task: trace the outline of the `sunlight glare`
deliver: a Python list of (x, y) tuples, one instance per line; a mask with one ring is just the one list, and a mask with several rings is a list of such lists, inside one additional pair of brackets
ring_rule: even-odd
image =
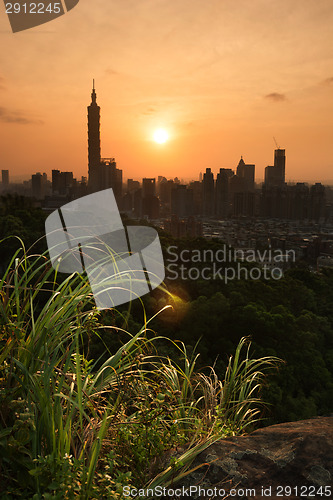
[(157, 129), (154, 133), (154, 137), (153, 135), (155, 142), (156, 142), (160, 144), (164, 143), (168, 140), (169, 136), (166, 130), (162, 129)]

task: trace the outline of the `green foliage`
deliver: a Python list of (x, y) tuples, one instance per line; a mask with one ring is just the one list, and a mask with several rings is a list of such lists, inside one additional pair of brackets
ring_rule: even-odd
[[(263, 397), (271, 405), (265, 410), (266, 424), (307, 418), (311, 416), (326, 415), (333, 412), (333, 269), (325, 269), (318, 273), (311, 272), (303, 266), (289, 269), (281, 280), (233, 280), (226, 285), (220, 280), (198, 280), (194, 281), (170, 280), (167, 284), (169, 295), (155, 289), (152, 295), (144, 299), (147, 315), (151, 316), (166, 305), (172, 306), (157, 317), (150, 325), (162, 336), (186, 343), (188, 353), (192, 353), (195, 345), (199, 342), (200, 357), (197, 361), (197, 366), (213, 365), (219, 378), (223, 378), (228, 362), (225, 353), (234, 352), (241, 338), (250, 336), (256, 357), (276, 356), (286, 361), (277, 374), (272, 377), (268, 388), (264, 388)], [(175, 240), (163, 234), (162, 239), (163, 246), (178, 245), (178, 254), (183, 249), (210, 249), (215, 252), (222, 248), (222, 242), (199, 239)], [(126, 311), (128, 325), (138, 321), (141, 315), (140, 304), (134, 303), (130, 311)], [(179, 360), (179, 352), (166, 342), (159, 341), (159, 353), (172, 353), (173, 359)], [(120, 319), (106, 311), (103, 319), (115, 328), (123, 325)], [(107, 339), (104, 335), (106, 345), (114, 346), (115, 334)], [(92, 342), (91, 351), (97, 352), (99, 344)]]
[[(194, 281), (171, 280), (167, 285), (171, 296), (165, 303), (173, 306), (174, 312), (159, 316), (152, 326), (163, 335), (185, 342), (189, 351), (199, 340), (200, 366), (207, 364), (213, 365), (219, 377), (223, 377), (227, 364), (224, 352), (234, 352), (242, 337), (250, 336), (255, 354), (259, 357), (276, 356), (286, 361), (277, 374), (271, 378), (269, 388), (264, 389), (264, 399), (271, 404), (271, 410), (267, 414), (266, 424), (330, 414), (333, 410), (333, 269), (324, 269), (320, 274), (312, 272), (303, 267), (294, 267), (285, 273), (281, 280), (233, 280), (226, 285), (222, 280)], [(178, 253), (185, 247), (187, 250), (209, 248), (215, 252), (224, 247), (221, 241), (185, 240), (178, 242), (170, 239), (164, 243), (178, 246)], [(155, 291), (156, 303), (160, 300)], [(152, 310), (147, 302), (148, 313)], [(175, 298), (181, 303), (180, 307)]]
[[(212, 367), (207, 373), (196, 370), (197, 354), (188, 355), (184, 344), (157, 337), (149, 329), (149, 321), (145, 320), (143, 326), (133, 333), (100, 321), (106, 317), (94, 309), (87, 277), (75, 274), (60, 279), (44, 255), (29, 257), (18, 249), (13, 256), (0, 282), (0, 448), (1, 498), (122, 498), (122, 486), (130, 484), (140, 487), (183, 475), (196, 454), (215, 440), (228, 434), (241, 432), (256, 419), (259, 406), (263, 372), (278, 363), (274, 357), (252, 361), (247, 354), (241, 355), (245, 340), (241, 341), (234, 360), (229, 362), (225, 380), (221, 382)], [(107, 352), (102, 360), (94, 361), (86, 357), (87, 341), (94, 336), (101, 341), (104, 331), (121, 331), (124, 342), (112, 352)], [(177, 361), (155, 350), (162, 342), (169, 342), (172, 351), (177, 352)], [(126, 314), (113, 313), (115, 318), (136, 327)], [(181, 447), (182, 457), (172, 457), (172, 450)]]
[(5, 195), (0, 195), (0, 239), (7, 238), (6, 245), (0, 245), (0, 256), (2, 266), (5, 264), (5, 267), (0, 266), (2, 272), (8, 263), (13, 254), (20, 246), (17, 237), (24, 241), (27, 248), (34, 247), (34, 252), (41, 253), (46, 250), (45, 231), (44, 227), (46, 216), (45, 212), (40, 208), (35, 206), (34, 200), (20, 195), (10, 193)]
[[(183, 341), (190, 353), (198, 341), (200, 353), (199, 366), (213, 364), (219, 377), (223, 378), (228, 362), (225, 353), (234, 352), (240, 339), (245, 336), (251, 336), (255, 355), (264, 357), (270, 355), (281, 357), (286, 363), (271, 381), (269, 389), (264, 391), (264, 398), (271, 403), (271, 413), (267, 423), (272, 423), (333, 413), (333, 273), (331, 269), (323, 269), (320, 274), (308, 271), (304, 264), (291, 268), (281, 280), (234, 280), (225, 285), (221, 280), (173, 281), (168, 282), (169, 297), (156, 289), (150, 297), (143, 299), (149, 317), (170, 303), (173, 309), (165, 311), (150, 324), (162, 336)], [(82, 334), (85, 344), (87, 357), (103, 363), (108, 357), (107, 350), (114, 353), (126, 340), (124, 330), (138, 332), (145, 319), (140, 301), (135, 301), (130, 308), (122, 308), (118, 311), (106, 311), (100, 315), (100, 322), (108, 328), (99, 328), (99, 337), (84, 327)], [(44, 235), (44, 224), (45, 214), (26, 198), (9, 195), (3, 198), (0, 216), (0, 235), (5, 236), (16, 234), (23, 237), (28, 247), (38, 237)], [(166, 248), (175, 244), (181, 250), (210, 250), (214, 253), (223, 248), (223, 241), (199, 238), (178, 240), (160, 230), (160, 237), (165, 256), (169, 258)], [(7, 262), (21, 243), (11, 236), (0, 249), (3, 262)], [(165, 354), (169, 352), (178, 357), (177, 351), (166, 342), (159, 341), (159, 352)], [(47, 293), (40, 291), (34, 302), (34, 309), (37, 315), (41, 304), (45, 303)], [(299, 400), (302, 404), (297, 405), (297, 413), (287, 402)]]

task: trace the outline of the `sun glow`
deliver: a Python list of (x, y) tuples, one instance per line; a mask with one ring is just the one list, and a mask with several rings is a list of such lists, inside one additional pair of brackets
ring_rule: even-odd
[(154, 133), (153, 137), (155, 142), (159, 143), (160, 144), (164, 143), (169, 139), (169, 135), (167, 131), (164, 129), (157, 129)]

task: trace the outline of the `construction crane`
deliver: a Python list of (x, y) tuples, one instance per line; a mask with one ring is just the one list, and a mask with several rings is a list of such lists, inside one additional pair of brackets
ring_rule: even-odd
[(281, 149), (280, 148), (274, 136), (273, 137), (274, 141), (277, 149)]

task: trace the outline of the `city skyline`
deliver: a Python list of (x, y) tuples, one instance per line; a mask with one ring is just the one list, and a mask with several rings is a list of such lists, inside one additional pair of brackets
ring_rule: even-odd
[[(101, 106), (102, 157), (109, 155), (116, 158), (118, 167), (130, 178), (165, 176), (171, 178), (178, 176), (186, 180), (195, 179), (209, 167), (216, 175), (220, 168), (236, 168), (241, 154), (247, 162), (256, 164), (256, 180), (264, 180), (264, 169), (273, 163), (274, 136), (280, 147), (288, 151), (286, 181), (296, 181), (333, 183), (331, 147), (333, 77), (332, 72), (331, 28), (333, 20), (333, 7), (331, 1), (272, 1), (236, 2), (211, 0), (208, 6), (198, 1), (183, 0), (176, 5), (164, 0), (120, 3), (95, 0), (93, 9), (87, 0), (81, 0), (77, 8), (48, 25), (13, 35), (2, 5), (0, 12), (0, 36), (6, 49), (1, 56), (0, 87), (0, 128), (2, 147), (1, 169), (8, 169), (12, 180), (39, 171), (51, 174), (52, 169), (73, 171), (76, 178), (87, 175), (86, 99), (94, 76)], [(157, 128), (164, 128), (169, 134), (169, 140), (162, 144), (155, 142), (153, 136)], [(85, 42), (78, 44), (73, 34), (86, 33)]]
[[(87, 106), (88, 160), (86, 175), (82, 176), (80, 182), (85, 184), (89, 192), (95, 192), (112, 187), (118, 199), (122, 196), (122, 188), (134, 181), (142, 181), (142, 186), (145, 180), (150, 180), (163, 179), (167, 182), (167, 177), (159, 175), (152, 178), (142, 177), (123, 177), (123, 170), (117, 168), (116, 158), (112, 157), (102, 158), (101, 149), (101, 108), (98, 104), (95, 82), (93, 78), (91, 93), (91, 103)], [(204, 181), (208, 174), (214, 184), (214, 174), (216, 174), (217, 185), (221, 182), (222, 193), (226, 189), (222, 186), (233, 177), (231, 184), (235, 184), (232, 190), (239, 191), (252, 191), (260, 185), (255, 174), (256, 164), (246, 164), (242, 155), (236, 168), (221, 168), (215, 173), (210, 167), (206, 167), (205, 172), (200, 171), (198, 177), (193, 179), (173, 178), (177, 183), (189, 185), (194, 183)], [(274, 150), (274, 164), (265, 167), (263, 186), (272, 187), (281, 187), (287, 184), (296, 184), (286, 181), (286, 158), (285, 149), (280, 148), (277, 143), (275, 137), (273, 137), (277, 149)], [(69, 187), (76, 180), (72, 171), (61, 171), (58, 169), (52, 169), (52, 190), (55, 184), (53, 183)], [(9, 187), (9, 170), (2, 169), (2, 179), (1, 186)], [(163, 129), (158, 129), (155, 133), (154, 138), (155, 142), (164, 143), (168, 138), (167, 134), (160, 140)], [(43, 179), (46, 186), (47, 173), (38, 172), (31, 175), (31, 180), (37, 177)], [(212, 200), (209, 192), (207, 200), (210, 205)], [(59, 182), (59, 175), (63, 178)], [(221, 205), (221, 214), (224, 212)]]

